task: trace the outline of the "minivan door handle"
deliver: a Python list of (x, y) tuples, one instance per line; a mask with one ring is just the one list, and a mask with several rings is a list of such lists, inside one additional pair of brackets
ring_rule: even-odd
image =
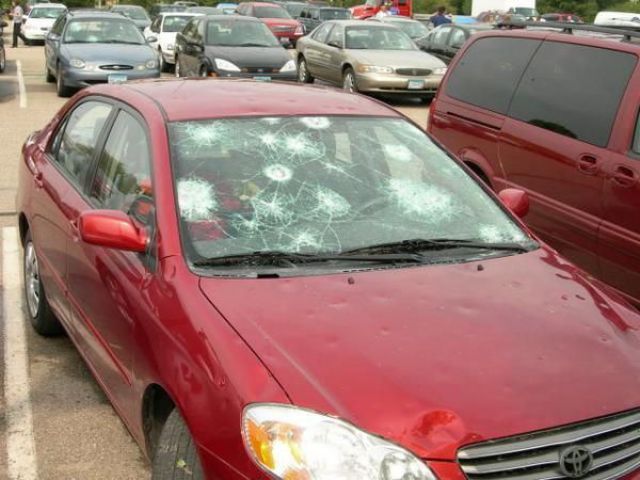
[(638, 174), (632, 169), (622, 165), (620, 165), (615, 167), (612, 177), (613, 181), (624, 187), (629, 187), (635, 184), (638, 180)]
[(597, 173), (599, 169), (598, 161), (597, 157), (592, 155), (586, 154), (580, 156), (577, 163), (577, 168), (581, 173), (589, 175), (593, 175)]

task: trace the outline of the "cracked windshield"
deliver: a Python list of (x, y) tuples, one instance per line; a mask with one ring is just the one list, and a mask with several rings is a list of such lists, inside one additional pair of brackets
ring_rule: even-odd
[(178, 122), (170, 125), (170, 131), (179, 207), (185, 239), (195, 260), (264, 251), (309, 254), (336, 254), (370, 245), (412, 239), (456, 239), (489, 242), (530, 242), (528, 238), (460, 167), (435, 147), (424, 133), (404, 120), (384, 118), (330, 117), (270, 117)]

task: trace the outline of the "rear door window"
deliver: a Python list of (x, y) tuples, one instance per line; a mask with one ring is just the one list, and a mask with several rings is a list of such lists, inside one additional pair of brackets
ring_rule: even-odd
[(447, 83), (447, 95), (458, 100), (502, 114), (507, 112), (513, 94), (533, 54), (540, 45), (540, 40), (497, 37), (490, 37), (477, 40), (466, 52), (463, 57), (456, 65)]
[(542, 128), (601, 147), (607, 145), (621, 99), (637, 62), (636, 56), (632, 54), (600, 48), (556, 42), (545, 42), (537, 52), (526, 71), (516, 92), (509, 112), (509, 116)]
[(324, 24), (318, 28), (312, 36), (313, 39), (321, 43), (326, 43), (327, 38), (330, 31), (334, 24), (330, 23), (326, 23)]

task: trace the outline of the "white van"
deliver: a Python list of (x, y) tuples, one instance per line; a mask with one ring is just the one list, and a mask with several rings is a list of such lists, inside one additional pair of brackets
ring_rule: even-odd
[(30, 43), (37, 41), (43, 41), (51, 28), (58, 17), (66, 12), (67, 8), (65, 5), (58, 3), (39, 3), (32, 6), (27, 17), (23, 22), (22, 28), (22, 32)]
[(616, 12), (610, 12), (604, 11), (598, 13), (593, 24), (600, 26), (615, 27), (622, 27), (640, 30), (640, 13)]

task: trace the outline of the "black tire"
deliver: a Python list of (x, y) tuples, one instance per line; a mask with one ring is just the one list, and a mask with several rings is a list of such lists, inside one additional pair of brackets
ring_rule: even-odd
[(169, 66), (165, 60), (161, 49), (159, 47), (158, 52), (159, 56), (160, 68), (161, 72), (168, 72), (169, 70)]
[(307, 83), (309, 84), (314, 82), (314, 77), (309, 73), (305, 58), (301, 56), (298, 61), (298, 81), (301, 83)]
[[(23, 262), (24, 268), (24, 276), (23, 280), (26, 306), (26, 310), (31, 322), (33, 329), (40, 335), (46, 337), (58, 336), (64, 333), (64, 328), (53, 313), (47, 300), (43, 285), (39, 275), (38, 261), (33, 244), (29, 230), (25, 236)], [(34, 299), (33, 294), (35, 290), (38, 299)]]
[(198, 480), (205, 479), (195, 444), (185, 423), (177, 409), (174, 409), (167, 419), (159, 438), (152, 465), (152, 480)]
[(202, 65), (200, 68), (199, 72), (199, 76), (204, 78), (208, 77), (209, 68), (205, 65)]
[(72, 95), (73, 90), (65, 85), (60, 66), (58, 66), (56, 73), (56, 85), (57, 95), (60, 97), (68, 97)]
[(349, 67), (344, 70), (343, 75), (343, 90), (352, 93), (358, 93), (357, 83), (355, 74), (352, 68)]
[(181, 73), (181, 69), (179, 57), (177, 54), (175, 57), (175, 62), (174, 73), (176, 78), (180, 78), (182, 76)]
[(5, 49), (3, 44), (1, 47), (0, 45), (0, 73), (4, 72), (4, 71), (6, 67), (6, 54)]
[(45, 78), (47, 83), (54, 83), (56, 80), (55, 76), (51, 74), (51, 72), (49, 68), (48, 67), (46, 59), (45, 60)]

